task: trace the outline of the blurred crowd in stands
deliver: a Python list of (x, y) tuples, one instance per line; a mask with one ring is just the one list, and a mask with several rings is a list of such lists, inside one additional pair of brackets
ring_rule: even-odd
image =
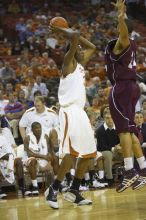
[[(50, 32), (49, 26), (49, 22), (52, 17), (59, 16), (65, 17), (69, 23), (70, 27), (80, 30), (81, 34), (95, 44), (97, 49), (96, 53), (86, 67), (86, 88), (87, 96), (86, 109), (92, 124), (93, 129), (96, 130), (103, 122), (103, 111), (108, 105), (108, 97), (110, 89), (110, 83), (107, 79), (106, 75), (104, 59), (104, 52), (107, 42), (111, 39), (117, 37), (117, 24), (116, 13), (109, 0), (86, 0), (82, 1), (74, 0), (56, 0), (52, 1), (46, 0), (32, 0), (28, 1), (24, 0), (5, 0), (4, 2), (0, 0), (0, 106), (1, 128), (7, 127), (10, 128), (13, 135), (15, 144), (18, 145), (23, 144), (24, 139), (21, 130), (19, 133), (19, 122), (28, 111), (35, 110), (37, 113), (37, 103), (34, 108), (35, 97), (42, 96), (45, 101), (45, 109), (51, 109), (57, 116), (59, 108), (57, 94), (59, 82), (59, 75), (67, 43), (63, 38), (56, 39), (53, 33)], [(136, 107), (136, 111), (141, 111), (143, 116), (143, 122), (146, 121), (146, 42), (146, 28), (145, 23), (146, 13), (146, 1), (142, 0), (127, 0), (127, 13), (129, 18), (133, 19), (134, 29), (131, 36), (137, 41), (137, 80), (141, 90), (141, 95)], [(20, 127), (26, 127), (21, 123)], [(53, 125), (51, 128), (54, 129)]]

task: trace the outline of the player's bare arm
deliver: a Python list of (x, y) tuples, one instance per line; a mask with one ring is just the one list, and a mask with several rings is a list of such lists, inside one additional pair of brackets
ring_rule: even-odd
[(115, 54), (119, 54), (125, 49), (129, 46), (130, 42), (129, 39), (129, 35), (127, 26), (125, 21), (126, 9), (125, 0), (117, 0), (117, 2), (116, 3), (112, 3), (115, 7), (117, 9), (118, 17), (118, 26), (119, 36), (114, 48), (113, 51)]
[(24, 147), (27, 152), (29, 157), (34, 157), (40, 159), (44, 159), (48, 161), (52, 160), (51, 159), (51, 157), (49, 153), (46, 155), (39, 154), (35, 153), (31, 150), (29, 149), (29, 145), (30, 139), (28, 135), (24, 140)]
[(79, 43), (79, 38), (80, 34), (79, 31), (75, 30), (73, 30), (70, 28), (63, 28), (51, 26), (52, 33), (53, 31), (54, 33), (63, 35), (69, 42), (70, 46), (69, 49), (65, 55), (62, 68), (62, 74), (64, 78), (66, 76), (75, 70), (77, 63), (76, 65), (75, 55), (77, 48), (77, 47)]
[(24, 139), (24, 148), (26, 151), (29, 157), (30, 155), (30, 157), (34, 156), (34, 152), (32, 152), (29, 148), (30, 137), (28, 136), (27, 135)]
[(91, 57), (95, 52), (96, 50), (96, 46), (92, 43), (83, 37), (81, 35), (79, 39), (79, 43), (84, 49), (84, 58), (82, 62), (80, 63), (84, 66), (85, 66)]
[(49, 135), (49, 138), (46, 134), (46, 138), (48, 147), (48, 152), (50, 152), (53, 156), (54, 154), (54, 150), (56, 146), (58, 143), (58, 137), (57, 133), (55, 129), (52, 129)]

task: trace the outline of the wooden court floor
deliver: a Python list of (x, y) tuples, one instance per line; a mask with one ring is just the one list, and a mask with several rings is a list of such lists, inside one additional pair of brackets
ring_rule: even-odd
[(140, 190), (134, 191), (132, 189), (128, 189), (124, 192), (119, 194), (115, 192), (115, 189), (109, 189), (84, 192), (84, 196), (89, 198), (93, 200), (93, 205), (87, 206), (77, 206), (73, 204), (63, 200), (63, 195), (59, 194), (59, 198), (60, 210), (52, 210), (46, 203), (42, 193), (39, 197), (35, 197), (23, 198), (19, 199), (13, 196), (13, 198), (9, 198), (9, 196), (7, 200), (0, 200), (0, 220), (58, 220), (56, 219), (63, 220), (123, 220), (146, 220), (146, 186)]

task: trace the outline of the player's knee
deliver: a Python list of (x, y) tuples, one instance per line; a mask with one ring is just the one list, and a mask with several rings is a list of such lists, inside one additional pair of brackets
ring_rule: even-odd
[(88, 169), (90, 170), (94, 170), (94, 159), (90, 159), (89, 162)]
[(20, 158), (16, 158), (15, 161), (15, 166), (18, 167), (22, 167), (23, 165), (22, 160)]
[(63, 159), (62, 162), (62, 164), (61, 165), (65, 167), (68, 166), (68, 167), (72, 167), (72, 163), (73, 164), (75, 158), (69, 154), (66, 154)]
[(79, 159), (78, 160), (78, 167), (82, 169), (87, 169), (85, 168), (89, 167), (90, 162), (90, 158), (81, 158)]
[(29, 164), (29, 166), (36, 166), (37, 164), (37, 159), (36, 158), (32, 158)]

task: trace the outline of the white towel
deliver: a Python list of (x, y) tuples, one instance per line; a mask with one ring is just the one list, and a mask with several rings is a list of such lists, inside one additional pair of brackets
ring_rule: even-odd
[(14, 160), (15, 156), (12, 148), (10, 144), (8, 143), (6, 138), (1, 135), (0, 136), (0, 158), (1, 158), (6, 155), (9, 154), (9, 158), (8, 161), (6, 160), (1, 159), (0, 162), (0, 170), (5, 180), (6, 179), (9, 183), (13, 183), (15, 179), (14, 176)]

